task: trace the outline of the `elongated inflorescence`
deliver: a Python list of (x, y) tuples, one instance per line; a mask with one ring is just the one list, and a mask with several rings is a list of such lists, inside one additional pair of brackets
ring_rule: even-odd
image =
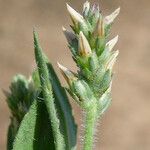
[(118, 36), (114, 37), (112, 40), (108, 41), (108, 38), (110, 31), (112, 25), (114, 20), (117, 16), (119, 14), (120, 8), (116, 9), (111, 15), (104, 17), (99, 9), (99, 6), (97, 5), (90, 6), (90, 3), (87, 1), (84, 5), (82, 15), (76, 11), (67, 4), (67, 9), (70, 15), (73, 25), (70, 25), (74, 32), (66, 30), (63, 26), (63, 31), (65, 35), (68, 42), (69, 47), (72, 53), (74, 61), (75, 61), (78, 67), (78, 73), (74, 73), (65, 67), (58, 63), (58, 65), (69, 86), (67, 89), (71, 95), (78, 103), (82, 108), (91, 107), (92, 103), (96, 103), (99, 113), (102, 113), (110, 101), (110, 94), (111, 90), (112, 78), (112, 69), (118, 55), (119, 51), (113, 51), (113, 49), (118, 40)]
[[(74, 73), (65, 67), (59, 64), (58, 65), (69, 86), (67, 90), (73, 98), (78, 104), (86, 113), (84, 145), (85, 150), (89, 149), (90, 150), (92, 146), (92, 137), (94, 133), (94, 128), (98, 118), (103, 114), (110, 104), (111, 98), (112, 73), (113, 66), (116, 61), (119, 51), (113, 51), (113, 49), (118, 40), (118, 36), (114, 37), (112, 40), (108, 41), (109, 33), (110, 35), (110, 30), (115, 18), (116, 18), (120, 11), (120, 8), (116, 9), (113, 13), (108, 16), (104, 17), (101, 12), (99, 6), (95, 4), (92, 7), (88, 1), (84, 4), (82, 15), (80, 14), (67, 4), (67, 9), (71, 18), (72, 22), (71, 27), (73, 31), (69, 31), (63, 27), (63, 31), (65, 35), (68, 42), (68, 45), (72, 53), (74, 61), (77, 65), (78, 69), (77, 73)], [(90, 126), (92, 128), (89, 130)], [(90, 143), (91, 145), (87, 144)]]

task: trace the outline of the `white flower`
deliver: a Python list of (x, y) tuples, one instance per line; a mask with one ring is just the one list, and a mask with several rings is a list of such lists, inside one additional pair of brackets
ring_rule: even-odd
[(79, 35), (79, 51), (80, 55), (85, 56), (86, 56), (91, 53), (92, 53), (90, 46), (88, 42), (88, 41), (84, 35), (82, 31), (81, 31)]
[(102, 17), (99, 17), (99, 20), (98, 20), (96, 28), (95, 33), (96, 34), (100, 37), (103, 37), (105, 34), (104, 24), (103, 19)]
[(114, 52), (108, 61), (108, 63), (106, 65), (106, 69), (110, 69), (111, 70), (112, 69), (114, 64), (116, 61), (116, 59), (119, 53), (118, 49), (117, 51)]
[(68, 84), (71, 84), (72, 81), (77, 80), (77, 78), (73, 72), (68, 69), (57, 62), (59, 68), (61, 72)]
[(86, 16), (87, 16), (88, 13), (90, 9), (90, 2), (88, 1), (86, 1), (83, 6), (83, 15)]
[(108, 16), (106, 16), (104, 20), (105, 24), (109, 24), (108, 25), (112, 23), (113, 23), (114, 19), (117, 17), (120, 12), (120, 7), (113, 12), (113, 13)]
[(83, 23), (84, 21), (83, 16), (80, 15), (80, 14), (67, 4), (67, 9), (72, 19), (75, 23)]
[(118, 34), (117, 36), (113, 38), (113, 39), (106, 43), (106, 46), (110, 52), (112, 50), (118, 41)]

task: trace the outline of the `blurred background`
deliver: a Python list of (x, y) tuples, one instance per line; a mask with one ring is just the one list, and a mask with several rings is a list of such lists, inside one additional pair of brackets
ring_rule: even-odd
[[(120, 50), (120, 55), (114, 69), (115, 73), (113, 85), (113, 100), (111, 106), (104, 116), (99, 126), (100, 129), (97, 132), (95, 150), (150, 150), (150, 15), (150, 0), (100, 0), (102, 1), (95, 0), (93, 1), (100, 3), (100, 6), (104, 14), (107, 15), (120, 6), (121, 10), (119, 17), (115, 20), (115, 24), (113, 25), (111, 37), (112, 37), (119, 33), (119, 42), (115, 48)], [(3, 89), (8, 90), (12, 78), (15, 74), (20, 73), (29, 76), (35, 66), (33, 48), (33, 43), (32, 30), (34, 26), (36, 26), (40, 36), (41, 44), (45, 52), (53, 63), (56, 70), (59, 74), (60, 79), (62, 79), (64, 85), (66, 85), (56, 65), (57, 61), (74, 70), (76, 70), (75, 64), (73, 61), (64, 36), (61, 30), (62, 25), (69, 28), (70, 20), (69, 16), (66, 10), (65, 3), (67, 2), (77, 10), (81, 11), (83, 0), (27, 0), (23, 1), (19, 0), (0, 0), (0, 88)], [(6, 137), (10, 114), (5, 101), (5, 97), (1, 89), (0, 94), (0, 150), (6, 150)], [(80, 126), (81, 120), (81, 112), (77, 106), (73, 102), (74, 112), (76, 116), (77, 122)]]

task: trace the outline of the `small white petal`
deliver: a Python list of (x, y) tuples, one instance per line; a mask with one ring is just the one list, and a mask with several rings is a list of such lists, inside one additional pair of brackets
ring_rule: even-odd
[(120, 12), (120, 7), (113, 12), (113, 13), (108, 16), (106, 16), (104, 20), (106, 24), (110, 24), (113, 23), (114, 19), (117, 17)]
[(69, 85), (71, 80), (72, 81), (78, 79), (76, 78), (74, 73), (68, 69), (57, 62), (57, 64), (59, 68), (60, 69), (62, 74), (68, 83)]
[(109, 60), (106, 66), (107, 69), (112, 69), (114, 64), (116, 61), (116, 59), (119, 53), (118, 49), (117, 51), (115, 51)]
[(86, 1), (83, 6), (83, 10), (87, 9), (88, 11), (90, 8), (90, 2), (88, 1)]
[(106, 42), (106, 46), (110, 52), (114, 47), (118, 41), (118, 35), (115, 37), (107, 43)]
[(100, 17), (97, 23), (96, 29), (94, 33), (96, 36), (98, 34), (99, 37), (103, 37), (105, 33), (104, 25), (103, 18)]
[(90, 2), (88, 1), (86, 1), (83, 6), (83, 14), (86, 16), (90, 9)]
[(80, 14), (67, 4), (67, 9), (71, 17), (75, 23), (79, 23), (77, 22), (83, 23), (84, 21), (83, 16), (80, 15)]
[(79, 33), (79, 52), (80, 54), (85, 56), (91, 53), (92, 53), (90, 46), (88, 42), (88, 41), (84, 35), (82, 31)]
[(62, 26), (63, 33), (64, 32), (67, 30), (66, 28)]

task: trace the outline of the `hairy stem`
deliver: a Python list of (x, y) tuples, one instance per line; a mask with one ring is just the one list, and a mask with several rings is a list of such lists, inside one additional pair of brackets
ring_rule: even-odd
[(96, 105), (93, 105), (91, 109), (90, 109), (86, 112), (85, 121), (85, 126), (84, 137), (83, 150), (92, 150), (94, 141), (95, 125), (96, 125), (97, 111)]

